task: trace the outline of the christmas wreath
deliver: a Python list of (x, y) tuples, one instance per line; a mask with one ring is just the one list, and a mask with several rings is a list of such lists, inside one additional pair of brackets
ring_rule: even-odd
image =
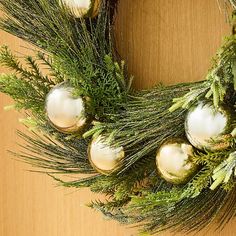
[[(227, 1), (233, 13), (230, 19), (233, 29), (232, 34), (226, 38), (224, 43), (214, 58), (212, 67), (203, 81), (192, 83), (183, 83), (170, 86), (159, 85), (149, 91), (135, 91), (131, 86), (132, 78), (127, 74), (125, 64), (120, 58), (115, 48), (113, 33), (113, 24), (117, 1), (111, 0), (0, 0), (0, 8), (6, 15), (0, 19), (0, 28), (26, 41), (39, 48), (34, 57), (25, 57), (25, 66), (5, 45), (0, 48), (0, 63), (16, 72), (9, 74), (1, 74), (0, 79), (0, 91), (9, 95), (15, 100), (14, 108), (26, 111), (26, 118), (20, 121), (29, 128), (30, 134), (19, 132), (20, 137), (25, 140), (24, 150), (14, 155), (35, 166), (41, 168), (63, 186), (76, 188), (89, 187), (93, 192), (104, 193), (108, 200), (92, 202), (89, 206), (100, 211), (108, 217), (125, 224), (135, 224), (143, 232), (154, 234), (168, 229), (188, 232), (200, 230), (217, 220), (220, 229), (236, 215), (236, 109), (236, 51), (235, 16), (236, 2), (232, 0)], [(69, 182), (62, 178), (64, 173), (78, 176), (77, 181)]]

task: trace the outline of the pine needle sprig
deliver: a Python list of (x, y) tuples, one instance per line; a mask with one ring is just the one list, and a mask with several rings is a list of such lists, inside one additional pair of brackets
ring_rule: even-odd
[[(217, 216), (219, 212), (223, 215), (225, 220), (222, 220), (220, 224), (224, 225), (235, 215), (235, 209), (231, 200), (230, 204), (227, 199), (234, 197), (235, 185), (231, 186), (227, 191), (223, 187), (211, 192), (209, 188), (212, 182), (211, 177), (215, 167), (225, 158), (225, 151), (216, 155), (212, 153), (212, 157), (209, 152), (205, 157), (203, 153), (195, 157), (198, 159), (198, 164), (203, 164), (207, 160), (206, 156), (210, 157), (206, 165), (202, 167), (200, 171), (184, 186), (174, 188), (165, 184), (162, 186), (161, 182), (157, 182), (155, 188), (159, 190), (152, 192), (150, 188), (146, 189), (142, 188), (136, 196), (131, 194), (131, 202), (121, 208), (119, 212), (115, 209), (110, 209), (103, 203), (93, 205), (95, 209), (99, 210), (109, 218), (117, 220), (123, 223), (131, 223), (145, 228), (145, 230), (154, 234), (161, 231), (169, 229), (190, 232), (196, 230), (200, 230), (210, 224), (213, 220), (217, 220)], [(225, 207), (231, 204), (231, 208), (225, 211)], [(200, 219), (195, 219), (200, 217)]]
[(42, 66), (42, 70), (47, 70), (49, 74), (50, 78), (53, 78), (53, 81), (56, 83), (54, 84), (59, 84), (67, 80), (65, 76), (56, 65), (56, 63), (54, 63), (51, 57), (46, 54), (42, 52), (38, 51), (35, 57), (39, 59), (41, 63), (40, 66)]
[(217, 188), (220, 184), (227, 184), (230, 180), (231, 178), (236, 177), (236, 152), (231, 152), (233, 153), (230, 153), (227, 159), (223, 161), (214, 169), (212, 179), (213, 177), (214, 182), (211, 186), (210, 188), (213, 190)]
[(90, 135), (103, 132), (108, 137), (112, 136), (112, 144), (116, 146), (123, 146), (126, 152), (126, 158), (121, 168), (120, 172), (124, 172), (130, 168), (134, 163), (147, 156), (153, 157), (153, 155), (164, 141), (170, 138), (179, 137), (184, 137), (184, 127), (185, 111), (181, 110), (171, 113), (168, 110), (172, 102), (172, 98), (178, 94), (183, 94), (196, 87), (203, 82), (198, 82), (191, 84), (183, 84), (167, 87), (158, 87), (151, 91), (143, 91), (142, 93), (131, 96), (129, 100), (126, 104), (125, 110), (120, 112), (119, 114), (107, 114), (114, 122), (100, 123), (95, 123), (94, 128), (85, 135), (86, 137)]
[[(47, 126), (47, 124), (37, 124), (37, 129), (43, 130), (44, 135), (36, 134), (32, 128), (33, 135), (27, 135), (21, 132), (18, 133), (21, 138), (25, 141), (23, 145), (21, 145), (21, 152), (12, 154), (35, 167), (38, 167), (40, 172), (41, 171), (48, 173), (63, 186), (76, 188), (89, 187), (91, 191), (108, 195), (116, 202), (129, 198), (129, 194), (133, 192), (135, 194), (145, 187), (149, 189), (155, 179), (155, 165), (154, 160), (145, 159), (136, 163), (133, 167), (133, 171), (128, 174), (124, 174), (118, 176), (114, 173), (109, 176), (96, 175), (87, 157), (88, 140), (82, 139), (75, 136), (70, 138), (66, 135), (62, 134)], [(63, 177), (59, 178), (55, 177), (55, 174), (82, 174), (85, 176), (75, 176), (76, 180), (72, 181), (65, 181)]]
[(32, 165), (41, 169), (45, 169), (45, 172), (61, 173), (74, 174), (93, 174), (95, 173), (88, 161), (87, 156), (87, 148), (88, 142), (82, 139), (73, 140), (73, 145), (72, 147), (71, 142), (64, 139), (57, 139), (50, 137), (47, 135), (41, 135), (31, 132), (30, 136), (19, 131), (18, 134), (21, 139), (25, 141), (24, 145), (20, 145), (22, 151), (18, 154), (16, 153), (13, 154), (28, 163)]
[[(90, 204), (93, 208), (102, 212), (107, 217), (118, 221), (122, 223), (129, 224), (141, 228), (141, 232), (153, 234), (159, 233), (166, 230), (170, 230), (174, 232), (178, 231), (187, 233), (201, 230), (210, 224), (214, 221), (219, 223), (221, 227), (234, 217), (235, 213), (235, 207), (232, 205), (235, 200), (235, 189), (229, 192), (225, 192), (222, 188), (214, 191), (208, 190), (201, 191), (201, 194), (193, 198), (183, 198), (183, 193), (177, 189), (172, 189), (173, 191), (153, 193), (150, 193), (141, 197), (134, 197), (130, 203), (118, 208), (110, 207), (109, 203), (104, 203), (100, 202)], [(220, 214), (223, 218), (217, 218), (218, 214)]]
[(65, 181), (61, 180), (58, 182), (64, 186), (70, 187), (81, 188), (81, 183), (84, 187), (85, 183), (87, 187), (90, 187), (90, 190), (93, 192), (105, 194), (111, 198), (113, 202), (117, 202), (129, 199), (131, 193), (138, 194), (141, 190), (146, 188), (149, 189), (153, 184), (157, 176), (153, 175), (154, 170), (153, 165), (153, 161), (151, 164), (149, 161), (149, 164), (145, 163), (139, 163), (139, 168), (136, 168), (136, 171), (131, 172), (127, 174), (120, 175), (112, 174), (108, 176), (97, 175), (96, 178), (91, 177), (92, 179), (89, 178), (87, 182), (86, 178), (77, 180), (70, 182)]
[(214, 58), (212, 69), (208, 73), (206, 77), (206, 81), (200, 86), (192, 90), (181, 97), (177, 97), (173, 99), (174, 104), (170, 107), (169, 111), (172, 112), (180, 108), (184, 109), (189, 108), (198, 102), (199, 100), (204, 99), (211, 100), (216, 108), (221, 104), (228, 103), (232, 102), (232, 100), (228, 101), (227, 100), (232, 98), (233, 92), (229, 92), (236, 88), (235, 72), (236, 50), (236, 35), (232, 35), (224, 40), (226, 41), (217, 54), (215, 60)]
[[(226, 193), (223, 189), (214, 190), (216, 191), (206, 190), (202, 191), (201, 194), (193, 198), (183, 198), (183, 191), (171, 189), (174, 191), (168, 192), (158, 192), (158, 194), (152, 193), (140, 198), (135, 197), (133, 201), (131, 201), (126, 212), (129, 218), (134, 219), (132, 223), (141, 223), (141, 226), (144, 226), (145, 231), (150, 232), (153, 234), (166, 230), (186, 232), (187, 233), (195, 231), (199, 231), (209, 225), (212, 221), (217, 220), (217, 216), (219, 212), (225, 216), (229, 215), (233, 216), (235, 213), (235, 208), (231, 208), (230, 211), (224, 211), (224, 207), (228, 205), (227, 199), (235, 195), (235, 190)], [(222, 220), (222, 224), (226, 223), (227, 221)]]
[[(219, 222), (221, 227), (236, 214), (235, 199), (235, 183), (232, 172), (235, 168), (235, 155), (230, 159), (233, 149), (215, 153), (201, 152), (193, 158), (194, 162), (199, 165), (199, 170), (187, 184), (174, 187), (160, 179), (156, 170), (156, 152), (162, 143), (168, 139), (185, 138), (184, 123), (187, 109), (202, 99), (211, 99), (216, 107), (222, 103), (235, 104), (234, 96), (236, 85), (236, 35), (229, 37), (217, 55), (212, 68), (207, 75), (206, 80), (201, 82), (180, 84), (168, 87), (160, 86), (150, 91), (144, 91), (131, 93), (128, 78), (125, 71), (125, 64), (117, 59), (113, 43), (112, 26), (111, 5), (117, 1), (103, 1), (100, 13), (96, 19), (76, 19), (70, 10), (58, 0), (39, 0), (33, 1), (11, 0), (0, 0), (0, 8), (7, 14), (0, 21), (0, 28), (38, 47), (42, 52), (38, 52), (36, 58), (25, 57), (26, 67), (22, 66), (18, 59), (6, 48), (2, 48), (0, 55), (0, 62), (16, 72), (12, 75), (2, 75), (0, 81), (0, 90), (16, 99), (16, 108), (27, 109), (32, 112), (31, 117), (22, 122), (32, 125), (31, 130), (37, 129), (44, 132), (44, 136), (40, 134), (27, 135), (19, 132), (20, 137), (25, 141), (26, 145), (21, 145), (22, 152), (14, 155), (46, 172), (60, 184), (66, 187), (73, 187), (78, 188), (89, 187), (93, 192), (105, 194), (109, 199), (104, 202), (98, 201), (90, 203), (90, 207), (99, 210), (106, 216), (121, 222), (143, 226), (145, 232), (157, 233), (167, 229), (189, 232), (200, 230), (210, 224), (220, 212), (222, 217)], [(67, 80), (75, 89), (74, 95), (81, 95), (89, 98), (88, 109), (92, 118), (100, 122), (94, 122), (94, 127), (85, 134), (83, 139), (78, 135), (68, 135), (62, 134), (52, 128), (45, 119), (44, 108), (45, 98), (52, 86)], [(97, 174), (91, 166), (87, 157), (88, 136), (104, 134), (114, 146), (123, 146), (127, 157), (119, 168), (108, 176)], [(76, 179), (72, 181), (66, 181), (60, 174), (70, 174), (76, 175)], [(46, 66), (50, 74), (44, 75), (41, 70), (41, 66)], [(220, 187), (210, 189), (214, 180)], [(233, 6), (235, 1), (229, 1)]]
[(33, 59), (32, 57), (26, 57), (25, 59), (26, 67), (23, 67), (22, 63), (13, 55), (7, 47), (2, 47), (0, 50), (0, 64), (7, 66), (11, 70), (15, 71), (15, 74), (9, 75), (4, 74), (0, 75), (0, 88), (1, 92), (5, 93), (11, 96), (16, 102), (15, 106), (17, 109), (21, 109), (32, 110), (33, 114), (39, 116), (43, 114), (44, 108), (45, 98), (51, 87), (55, 85), (54, 81), (48, 76), (41, 73), (39, 67), (37, 59)]

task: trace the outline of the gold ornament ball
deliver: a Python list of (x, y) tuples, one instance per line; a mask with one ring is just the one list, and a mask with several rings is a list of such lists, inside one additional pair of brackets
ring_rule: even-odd
[(192, 162), (191, 157), (193, 156), (194, 150), (192, 146), (188, 142), (180, 140), (172, 140), (172, 141), (164, 143), (160, 148), (158, 151), (156, 158), (156, 162), (158, 171), (160, 174), (167, 182), (175, 184), (183, 184), (187, 182), (191, 176), (195, 173), (197, 169), (197, 165), (196, 164)]
[[(224, 139), (220, 141), (220, 137), (224, 137), (230, 129), (231, 123), (231, 116), (230, 112), (222, 107), (216, 110), (212, 105), (201, 103), (193, 109), (188, 112), (185, 122), (185, 130), (187, 138), (192, 145), (197, 148), (202, 150), (206, 149), (212, 151), (221, 150), (227, 148), (229, 145), (229, 143), (224, 141)], [(219, 142), (214, 142), (218, 140)]]
[(78, 131), (82, 129), (86, 124), (87, 120), (85, 116), (85, 106), (84, 101), (82, 97), (73, 97), (73, 88), (64, 83), (56, 86), (49, 92), (46, 98), (45, 107), (46, 112), (48, 119), (53, 127), (59, 131), (63, 133), (73, 133)]
[(90, 17), (92, 18), (97, 16), (99, 11), (100, 5), (102, 0), (63, 0), (62, 3), (66, 6), (70, 8), (75, 17), (81, 18), (82, 17)]
[(118, 165), (122, 162), (125, 156), (124, 150), (123, 147), (113, 147), (108, 143), (104, 137), (100, 135), (97, 138), (93, 139), (91, 143), (88, 148), (88, 152), (89, 160), (94, 169), (103, 174), (108, 175), (113, 171), (115, 170)]

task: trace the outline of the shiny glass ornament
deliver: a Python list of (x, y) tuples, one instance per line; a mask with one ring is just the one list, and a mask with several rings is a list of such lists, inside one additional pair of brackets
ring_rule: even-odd
[(73, 97), (73, 88), (64, 83), (56, 86), (49, 92), (46, 98), (45, 107), (46, 112), (48, 119), (54, 128), (61, 132), (66, 133), (71, 133), (76, 132), (82, 129), (86, 124), (87, 120), (85, 116), (85, 106), (84, 101), (82, 97)]
[(113, 171), (114, 171), (117, 166), (122, 162), (125, 156), (124, 150), (123, 147), (113, 147), (109, 144), (107, 142), (104, 137), (100, 135), (100, 136), (92, 140), (91, 144), (89, 145), (88, 152), (89, 159), (92, 165), (98, 172), (103, 174), (108, 175)]
[(84, 17), (96, 17), (98, 13), (101, 2), (101, 0), (62, 0), (63, 3), (70, 8), (75, 17), (79, 17), (77, 18)]
[(157, 169), (161, 176), (163, 178), (168, 182), (175, 184), (183, 184), (187, 182), (191, 176), (195, 173), (197, 169), (197, 165), (192, 162), (192, 155), (193, 157), (194, 150), (191, 144), (190, 145), (187, 141), (181, 140), (173, 140), (163, 144), (158, 151), (156, 158)]
[(217, 142), (220, 136), (224, 136), (230, 129), (231, 123), (231, 116), (230, 112), (222, 107), (216, 110), (212, 105), (200, 103), (198, 106), (188, 112), (185, 123), (185, 129), (186, 135), (190, 143), (195, 147), (202, 150), (206, 149), (212, 151), (226, 149), (229, 145), (229, 143), (223, 141)]

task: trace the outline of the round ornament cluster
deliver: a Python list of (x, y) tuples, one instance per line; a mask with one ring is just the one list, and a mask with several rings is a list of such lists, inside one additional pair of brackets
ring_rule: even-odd
[(100, 135), (97, 138), (93, 139), (88, 149), (88, 154), (91, 165), (99, 172), (103, 174), (108, 175), (115, 170), (118, 165), (122, 162), (125, 156), (125, 153), (123, 147), (113, 147), (106, 141), (104, 137)]
[(227, 110), (222, 107), (216, 110), (212, 105), (201, 103), (193, 109), (188, 112), (185, 123), (185, 127), (186, 135), (189, 141), (192, 145), (198, 149), (203, 150), (208, 150), (213, 151), (225, 149), (229, 146), (229, 142), (222, 142), (220, 143), (216, 142), (219, 137), (226, 134), (230, 130), (231, 122), (231, 118), (232, 114)]
[(92, 18), (97, 16), (99, 11), (100, 3), (101, 5), (101, 0), (63, 0), (62, 2), (68, 7), (70, 8), (75, 17), (81, 18), (82, 17), (92, 17)]
[(65, 82), (54, 87), (49, 93), (46, 98), (45, 108), (48, 119), (53, 127), (59, 131), (65, 133), (71, 133), (79, 131), (86, 125), (87, 119), (85, 116), (85, 105), (84, 101), (82, 97), (73, 97), (73, 87), (68, 86)]
[(184, 140), (172, 140), (172, 141), (164, 143), (160, 148), (158, 151), (156, 158), (156, 162), (158, 170), (161, 176), (167, 181), (174, 184), (181, 184), (186, 183), (189, 179), (195, 172), (197, 169), (197, 165), (192, 162), (191, 158), (193, 157), (194, 151), (193, 147), (189, 143)]

